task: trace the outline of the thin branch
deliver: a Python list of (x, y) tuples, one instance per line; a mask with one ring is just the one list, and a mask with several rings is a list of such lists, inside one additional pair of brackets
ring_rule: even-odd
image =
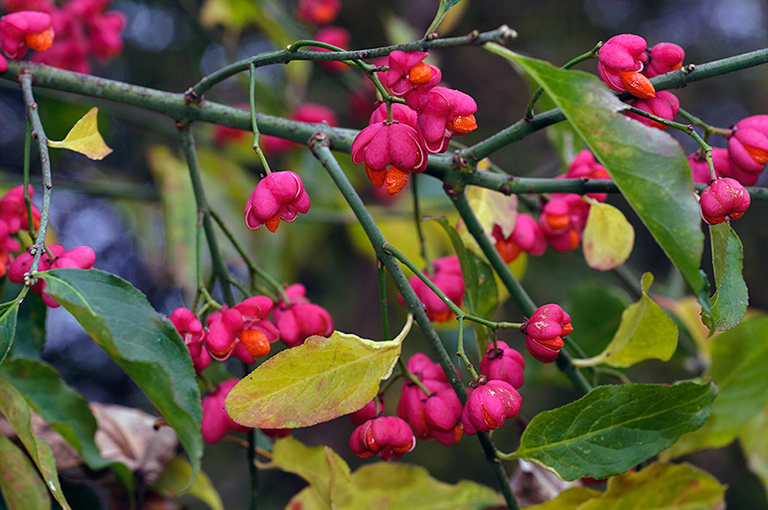
[(178, 125), (183, 149), (186, 157), (198, 210), (202, 213), (202, 223), (210, 253), (214, 271), (220, 283), (225, 302), (231, 307), (235, 305), (235, 301), (229, 281), (229, 272), (222, 258), (211, 219), (210, 211), (203, 187), (195, 146), (195, 142), (189, 125)]
[(37, 104), (34, 99), (32, 85), (34, 78), (30, 73), (23, 73), (18, 76), (27, 111), (27, 116), (32, 127), (31, 136), (36, 138), (41, 162), (43, 182), (43, 198), (40, 222), (35, 241), (30, 252), (34, 256), (29, 270), (25, 275), (25, 283), (34, 279), (34, 274), (38, 268), (41, 257), (45, 249), (45, 240), (50, 214), (51, 191), (53, 186), (52, 182), (50, 160), (47, 143), (47, 138), (40, 119)]
[[(404, 300), (409, 311), (414, 317), (431, 347), (454, 390), (462, 403), (466, 401), (468, 395), (442, 342), (430, 322), (423, 306), (408, 283), (405, 275), (394, 257), (383, 250), (386, 240), (336, 160), (329, 146), (329, 140), (321, 132), (310, 140), (310, 148), (329, 174), (352, 209), (372, 244), (377, 256), (383, 263)], [(509, 509), (519, 509), (503, 465), (497, 457), (497, 450), (487, 433), (478, 432), (477, 436), (483, 448), (484, 454), (492, 469)]]

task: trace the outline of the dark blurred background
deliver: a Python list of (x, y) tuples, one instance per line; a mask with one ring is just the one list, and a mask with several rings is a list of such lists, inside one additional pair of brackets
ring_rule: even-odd
[[(101, 162), (92, 162), (75, 153), (53, 153), (54, 187), (52, 221), (57, 236), (67, 248), (86, 243), (98, 253), (95, 267), (116, 273), (139, 287), (162, 314), (191, 301), (189, 273), (165, 252), (166, 228), (158, 178), (167, 172), (184, 171), (173, 121), (138, 109), (40, 90), (37, 97), (50, 139), (62, 139), (71, 125), (92, 105), (100, 106), (101, 130), (114, 153)], [(273, 167), (299, 170), (313, 198), (313, 210), (293, 224), (281, 226), (275, 236), (263, 230), (248, 233), (242, 225), (242, 209), (260, 168), (246, 140), (237, 145), (215, 145), (210, 125), (194, 126), (213, 206), (224, 213), (256, 260), (285, 283), (302, 282), (311, 299), (330, 310), (339, 330), (375, 339), (381, 336), (376, 270), (371, 253), (338, 193), (308, 151), (300, 149), (271, 160)], [(701, 63), (768, 46), (768, 4), (760, 0), (538, 0), (463, 0), (452, 12), (448, 36), (490, 30), (506, 23), (520, 34), (509, 46), (515, 50), (560, 65), (616, 34), (636, 33), (651, 45), (667, 40), (685, 48), (687, 63)], [(242, 0), (167, 0), (149, 1), (117, 0), (109, 7), (127, 15), (123, 57), (94, 67), (96, 75), (179, 93), (212, 71), (231, 62), (312, 35), (315, 29), (293, 19), (294, 2)], [(458, 141), (471, 144), (521, 119), (531, 94), (525, 82), (506, 62), (476, 47), (432, 51), (432, 60), (442, 68), (444, 82), (475, 97), (479, 130)], [(44, 357), (62, 371), (64, 378), (92, 400), (147, 407), (142, 395), (64, 310), (50, 310)], [(584, 310), (576, 314), (585, 321), (595, 320), (581, 298), (595, 295), (595, 308), (615, 304), (609, 323), (635, 297), (618, 276), (590, 271), (578, 251), (562, 256), (551, 252), (529, 263), (522, 281), (537, 303), (561, 302)], [(299, 102), (312, 101), (333, 107), (343, 126), (359, 128), (365, 124), (347, 110), (350, 93), (365, 90), (356, 74), (333, 75), (307, 62), (258, 70), (260, 111), (286, 116)], [(335, 24), (351, 31), (351, 50), (403, 42), (421, 37), (434, 16), (438, 0), (383, 1), (343, 0), (342, 11)], [(762, 66), (696, 83), (676, 92), (683, 108), (711, 124), (726, 128), (749, 115), (768, 113), (768, 67)], [(467, 477), (496, 487), (475, 439), (466, 438), (452, 447), (422, 442), (404, 460), (426, 466), (434, 476), (449, 483)], [(766, 508), (765, 494), (736, 445), (689, 457), (729, 486), (727, 497), (730, 508)], [(768, 249), (765, 201), (753, 200), (750, 213), (733, 225), (744, 245), (744, 268), (753, 308), (768, 309), (762, 254)], [(6, 82), (0, 83), (0, 185), (7, 187), (20, 183), (24, 124), (21, 94)], [(223, 443), (207, 449), (203, 464), (230, 509), (247, 508), (247, 460), (240, 447)], [(626, 268), (636, 282), (645, 270), (656, 274), (655, 291), (679, 300), (685, 293), (666, 258), (618, 196), (609, 200), (624, 210), (637, 229), (636, 246)], [(492, 161), (514, 176), (555, 176), (562, 165), (543, 131), (492, 155)], [(528, 363), (522, 419), (573, 400), (578, 395), (553, 367)], [(387, 206), (371, 191), (363, 172), (342, 155), (342, 162), (396, 245), (414, 244), (403, 231), (410, 214), (410, 195)], [(634, 382), (670, 382), (700, 374), (682, 348), (670, 363), (643, 362), (626, 373)], [(345, 418), (294, 433), (307, 444), (329, 444), (354, 467), (362, 463), (349, 452), (347, 442), (352, 425)], [(271, 471), (262, 473), (263, 508), (282, 507), (304, 484), (294, 476)], [(247, 104), (247, 81), (237, 76), (206, 93), (207, 99), (228, 104)], [(426, 214), (452, 214), (438, 182), (430, 178), (420, 179)], [(503, 451), (514, 451), (521, 430), (513, 423), (495, 434), (494, 439)], [(589, 354), (599, 352), (613, 333), (610, 329), (598, 338), (575, 337)], [(407, 354), (428, 348), (415, 330), (404, 347)], [(497, 317), (517, 321), (522, 317), (513, 303), (505, 303)], [(392, 295), (391, 328), (398, 329), (405, 316)], [(522, 350), (521, 336), (505, 332), (501, 337)], [(674, 133), (688, 154), (696, 148), (692, 140)], [(577, 69), (596, 73), (595, 60), (578, 65)], [(455, 343), (456, 331), (445, 330), (446, 343)], [(444, 238), (433, 245), (435, 255), (447, 244)], [(236, 271), (241, 267), (230, 251), (228, 260)], [(394, 413), (397, 385), (388, 400)], [(723, 148), (725, 140), (713, 138), (710, 143)], [(233, 363), (231, 373), (241, 375), (241, 368)], [(162, 157), (159, 145), (172, 149)], [(187, 250), (193, 250), (194, 237), (189, 237)], [(265, 15), (266, 25), (255, 21)]]

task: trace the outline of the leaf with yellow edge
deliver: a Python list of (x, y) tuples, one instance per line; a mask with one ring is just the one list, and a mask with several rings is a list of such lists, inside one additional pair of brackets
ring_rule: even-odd
[(189, 462), (180, 457), (175, 457), (168, 462), (155, 482), (151, 483), (150, 487), (167, 498), (174, 498), (186, 494), (193, 496), (206, 504), (213, 510), (224, 510), (223, 502), (208, 476), (202, 471), (198, 472), (191, 486), (188, 487), (192, 474), (192, 468)]
[(332, 505), (340, 487), (349, 483), (350, 469), (347, 463), (329, 447), (325, 445), (310, 447), (289, 436), (275, 441), (273, 452), (273, 464), (281, 470), (295, 474), (301, 477), (309, 483), (312, 489), (328, 507)]
[(642, 278), (642, 296), (640, 300), (626, 308), (622, 314), (621, 322), (617, 331), (609, 344), (602, 353), (592, 358), (574, 360), (574, 366), (592, 366), (603, 363), (614, 367), (625, 368), (647, 359), (657, 358), (667, 362), (677, 349), (678, 332), (676, 324), (647, 294), (649, 288), (653, 281), (653, 274), (645, 273)]
[(93, 107), (80, 119), (76, 122), (63, 141), (54, 141), (48, 140), (48, 147), (67, 149), (81, 153), (93, 160), (101, 160), (112, 152), (111, 148), (107, 146), (98, 130), (97, 121), (98, 107)]
[(282, 470), (299, 475), (307, 481), (310, 485), (293, 497), (286, 508), (301, 508), (305, 510), (333, 509), (342, 510), (356, 510), (361, 508), (422, 509), (480, 510), (501, 505), (503, 501), (500, 495), (493, 489), (467, 480), (462, 480), (453, 485), (441, 482), (431, 477), (425, 468), (399, 462), (395, 463), (380, 462), (365, 465), (350, 474), (349, 466), (328, 446), (307, 447), (291, 437), (275, 442), (273, 465)]
[(621, 211), (609, 204), (592, 201), (586, 226), (583, 233), (582, 243), (584, 256), (587, 263), (592, 269), (604, 271), (616, 268), (626, 261), (631, 253), (633, 247), (635, 235), (634, 230)]
[(302, 345), (282, 351), (268, 360), (239, 382), (228, 395), (225, 403), (227, 411), (234, 421), (246, 426), (260, 428), (295, 428), (315, 425), (358, 410), (376, 396), (380, 382), (389, 377), (399, 356), (402, 342), (409, 331), (413, 320), (409, 314), (407, 324), (394, 340), (376, 342), (336, 331), (328, 338), (317, 336), (310, 337)]
[(675, 464), (655, 463), (638, 472), (632, 472), (610, 478), (605, 493), (582, 488), (574, 488), (563, 492), (556, 498), (546, 503), (528, 508), (533, 510), (698, 510), (724, 507), (724, 497), (725, 487), (712, 476), (690, 464)]
[[(477, 218), (487, 235), (490, 236), (497, 224), (500, 228), (502, 235), (506, 238), (512, 234), (516, 222), (518, 202), (516, 195), (506, 195), (483, 187), (471, 186), (465, 192), (467, 199)], [(462, 240), (469, 249), (478, 254), (483, 254), (476, 241), (468, 231), (463, 221), (459, 221), (457, 228)], [(481, 160), (478, 164), (478, 169), (486, 169), (487, 164), (483, 164), (485, 160)]]

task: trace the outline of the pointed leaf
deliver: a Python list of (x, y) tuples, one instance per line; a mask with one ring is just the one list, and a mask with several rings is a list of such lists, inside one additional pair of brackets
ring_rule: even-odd
[(433, 479), (424, 467), (402, 463), (377, 462), (363, 466), (352, 474), (349, 499), (342, 503), (342, 508), (348, 509), (371, 508), (383, 508), (386, 504), (389, 508), (436, 509), (442, 508), (476, 510), (503, 505), (503, 499), (495, 490), (472, 481), (462, 480), (455, 484), (449, 484)]
[(213, 510), (224, 510), (223, 502), (208, 476), (202, 470), (197, 474), (191, 487), (186, 492), (186, 488), (192, 475), (192, 467), (187, 461), (179, 457), (173, 457), (166, 465), (162, 472), (154, 483), (150, 484), (151, 488), (167, 498), (175, 498), (185, 493), (196, 498), (204, 503)]
[(47, 488), (40, 478), (37, 471), (25, 453), (4, 435), (0, 434), (0, 492), (9, 510), (49, 510), (51, 506)]
[(586, 226), (583, 232), (582, 245), (586, 262), (593, 269), (604, 271), (616, 268), (624, 263), (628, 258), (632, 251), (635, 236), (633, 228), (620, 210), (608, 204), (596, 202), (591, 205)]
[(46, 283), (45, 291), (74, 316), (90, 336), (138, 385), (176, 433), (190, 460), (194, 476), (199, 470), (203, 448), (201, 429), (201, 412), (200, 394), (189, 352), (172, 324), (152, 308), (144, 295), (129, 283), (114, 275), (99, 270), (57, 269), (38, 274)]
[(718, 387), (718, 395), (713, 404), (711, 415), (701, 429), (683, 436), (677, 444), (664, 454), (666, 458), (673, 458), (691, 452), (706, 448), (725, 446), (734, 440), (744, 424), (757, 415), (768, 403), (768, 379), (765, 375), (765, 370), (768, 365), (768, 317), (755, 317), (747, 320), (735, 328), (717, 335), (712, 342), (711, 347), (712, 364), (709, 371), (709, 376)]
[(652, 273), (644, 273), (642, 280), (642, 296), (639, 301), (629, 306), (622, 314), (621, 322), (618, 329), (610, 343), (601, 354), (593, 358), (585, 360), (573, 360), (577, 366), (590, 366), (601, 363), (615, 367), (626, 368), (646, 359), (657, 358), (667, 362), (677, 349), (678, 332), (676, 324), (647, 294), (649, 288), (653, 280)]
[(410, 328), (413, 319), (410, 315), (404, 329), (394, 340), (376, 342), (336, 331), (328, 338), (317, 336), (310, 337), (302, 345), (282, 351), (269, 359), (238, 383), (227, 396), (225, 408), (234, 421), (246, 426), (258, 428), (296, 428), (314, 425), (359, 410), (376, 395), (380, 382), (389, 376), (400, 354), (401, 345)]
[(38, 358), (45, 342), (45, 327), (48, 310), (47, 306), (39, 295), (32, 293), (27, 293), (19, 307), (16, 326), (16, 337), (9, 355), (15, 357), (23, 356), (26, 357)]
[(718, 508), (723, 507), (725, 487), (713, 477), (690, 464), (671, 464), (655, 463), (637, 472), (632, 472), (610, 478), (605, 492), (579, 490), (573, 489), (542, 505), (530, 507), (531, 510), (663, 510), (694, 510)]
[(569, 335), (587, 355), (591, 356), (601, 352), (614, 336), (620, 325), (623, 312), (633, 302), (627, 292), (616, 286), (596, 280), (589, 280), (570, 285), (566, 290), (567, 301), (562, 303), (562, 307), (569, 312), (574, 331)]
[(513, 456), (538, 463), (554, 472), (564, 480), (573, 480), (583, 477), (604, 478), (625, 472), (670, 446), (683, 434), (699, 428), (709, 416), (710, 406), (716, 392), (714, 385), (685, 382), (671, 386), (635, 384), (597, 387), (577, 401), (551, 411), (542, 412), (533, 418), (523, 434), (520, 446)]
[(284, 471), (298, 475), (310, 484), (311, 488), (327, 507), (331, 507), (339, 490), (339, 486), (349, 484), (350, 470), (346, 462), (329, 447), (324, 445), (312, 447), (307, 446), (289, 436), (275, 441), (273, 452), (273, 462), (275, 466)]
[(52, 450), (47, 443), (33, 434), (31, 426), (31, 412), (22, 394), (9, 383), (0, 378), (0, 412), (4, 415), (11, 425), (39, 471), (49, 490), (58, 503), (66, 510), (71, 508), (67, 502), (60, 484)]
[(582, 486), (578, 486), (569, 488), (559, 494), (554, 498), (540, 504), (528, 507), (527, 510), (576, 510), (580, 508), (580, 505), (599, 497), (602, 492)]
[(97, 470), (109, 466), (109, 462), (102, 458), (94, 439), (97, 428), (97, 423), (91, 412), (86, 399), (79, 393), (65, 383), (58, 372), (44, 361), (21, 358), (7, 360), (0, 368), (0, 378), (8, 382), (23, 394), (31, 408), (36, 412), (71, 445), (78, 451), (90, 468)]
[(702, 313), (702, 320), (710, 329), (720, 331), (730, 329), (737, 326), (742, 320), (746, 313), (749, 299), (747, 286), (742, 276), (743, 260), (743, 250), (741, 241), (731, 227), (729, 222), (710, 226), (712, 245), (713, 265), (717, 290), (712, 298), (711, 314), (706, 311)]
[(48, 140), (48, 146), (55, 148), (60, 148), (67, 149), (84, 154), (89, 158), (93, 160), (101, 160), (113, 151), (107, 146), (98, 130), (97, 120), (98, 108), (93, 107), (74, 125), (63, 141), (54, 141)]
[(0, 366), (12, 347), (16, 332), (17, 317), (19, 308), (19, 302), (14, 301), (9, 303), (3, 303), (0, 307)]
[(700, 228), (699, 208), (693, 193), (692, 179), (686, 157), (678, 143), (667, 133), (644, 125), (620, 114), (626, 107), (596, 76), (578, 71), (558, 69), (545, 62), (521, 56), (498, 45), (488, 44), (486, 48), (519, 64), (543, 87), (615, 181), (619, 189), (670, 259), (680, 271), (698, 296), (705, 287), (699, 268), (703, 247), (703, 235)]

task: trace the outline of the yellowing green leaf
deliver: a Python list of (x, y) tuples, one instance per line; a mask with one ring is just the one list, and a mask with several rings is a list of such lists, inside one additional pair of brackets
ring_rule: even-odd
[(616, 268), (625, 262), (631, 253), (633, 247), (635, 234), (633, 228), (620, 210), (606, 203), (595, 202), (591, 205), (586, 226), (583, 233), (582, 245), (586, 262), (591, 268), (604, 271)]
[(583, 488), (576, 488), (565, 491), (556, 498), (544, 504), (530, 507), (530, 510), (698, 510), (723, 507), (725, 487), (710, 475), (689, 464), (673, 464), (655, 463), (638, 472), (632, 472), (610, 478), (605, 493)]
[(50, 446), (43, 440), (37, 437), (33, 432), (31, 424), (31, 411), (22, 394), (9, 383), (0, 378), (0, 413), (4, 415), (16, 433), (19, 439), (40, 473), (52, 495), (63, 509), (67, 510), (71, 508), (66, 499), (60, 484), (53, 453)]
[(93, 107), (79, 120), (76, 123), (66, 136), (63, 141), (54, 141), (48, 140), (48, 146), (55, 148), (61, 148), (70, 150), (81, 153), (93, 160), (101, 160), (113, 151), (107, 146), (98, 130), (97, 121), (98, 107)]
[(466, 195), (469, 203), (476, 215), (478, 220), (483, 227), (484, 231), (491, 233), (495, 225), (499, 225), (502, 233), (506, 238), (513, 232), (516, 220), (518, 202), (516, 195), (505, 195), (496, 191), (481, 187), (473, 186), (466, 189)]
[(538, 505), (527, 507), (530, 510), (574, 510), (579, 509), (582, 504), (599, 497), (602, 492), (582, 486), (568, 488), (554, 498)]
[(339, 491), (344, 492), (343, 486), (349, 483), (350, 475), (350, 469), (346, 462), (329, 447), (324, 445), (309, 447), (289, 436), (276, 441), (273, 450), (273, 464), (281, 470), (298, 475), (308, 482), (314, 494), (310, 497), (318, 496), (323, 503), (322, 507), (331, 508), (338, 496)]
[(27, 456), (23, 451), (4, 435), (0, 434), (0, 484), (0, 492), (9, 510), (49, 510), (52, 505), (45, 485), (38, 475), (36, 470)]
[(355, 510), (366, 508), (478, 510), (503, 505), (503, 500), (497, 492), (488, 487), (465, 480), (452, 485), (435, 480), (423, 467), (400, 463), (377, 462), (363, 466), (350, 475), (346, 464), (328, 446), (308, 448), (293, 440), (289, 447), (290, 457), (283, 452), (276, 453), (275, 460), (277, 467), (300, 475), (311, 484), (291, 499), (287, 508), (301, 508), (305, 510), (333, 509), (344, 510)]
[(174, 498), (186, 493), (195, 497), (206, 504), (213, 510), (224, 510), (223, 502), (208, 476), (201, 470), (194, 479), (192, 486), (187, 487), (192, 476), (192, 467), (187, 461), (179, 457), (175, 457), (169, 461), (156, 481), (150, 485), (152, 489), (159, 492), (165, 497)]
[(665, 361), (669, 360), (676, 350), (678, 337), (678, 332), (676, 323), (646, 294), (653, 280), (653, 276), (649, 273), (644, 273), (642, 280), (642, 296), (639, 301), (631, 305), (624, 310), (619, 327), (612, 340), (602, 353), (592, 358), (573, 361), (576, 366), (591, 366), (602, 363), (615, 367), (628, 367), (646, 359), (657, 358)]
[(336, 331), (328, 338), (316, 336), (308, 338), (302, 345), (283, 351), (272, 357), (243, 379), (232, 389), (226, 400), (226, 409), (232, 419), (243, 425), (260, 428), (296, 428), (314, 425), (359, 410), (376, 395), (380, 382), (389, 376), (400, 354), (401, 344), (413, 323), (411, 315), (402, 332), (394, 340), (377, 342)]

